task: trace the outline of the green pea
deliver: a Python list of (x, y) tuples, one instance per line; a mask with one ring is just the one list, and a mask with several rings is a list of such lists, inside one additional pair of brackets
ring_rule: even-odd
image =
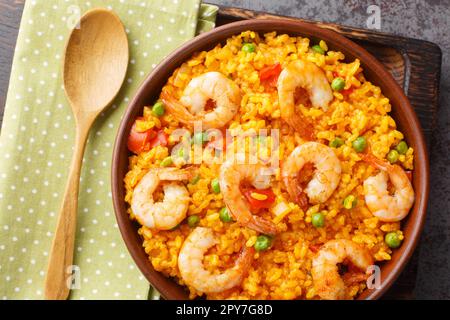
[(325, 224), (325, 215), (321, 212), (317, 212), (319, 213), (314, 213), (311, 218), (312, 225), (317, 228), (322, 228)]
[(397, 152), (402, 155), (406, 154), (406, 151), (407, 153), (409, 147), (408, 146), (406, 142), (405, 141), (401, 141), (396, 147)]
[(337, 136), (334, 140), (330, 141), (329, 146), (334, 148), (338, 148), (344, 144), (344, 140), (338, 137)]
[(390, 232), (385, 235), (385, 242), (390, 248), (395, 249), (401, 246), (402, 240), (401, 241), (397, 232)]
[(262, 251), (267, 250), (270, 246), (272, 241), (270, 237), (265, 235), (262, 235), (258, 236), (256, 241), (254, 245), (254, 248), (258, 251)]
[(163, 167), (167, 167), (172, 165), (173, 163), (172, 157), (170, 156), (168, 157), (167, 157), (161, 161), (160, 166)]
[(225, 207), (224, 207), (220, 210), (219, 214), (220, 220), (224, 222), (232, 222), (233, 220), (227, 208)]
[(316, 52), (316, 53), (323, 54), (326, 52), (318, 45), (314, 45), (313, 47), (312, 45), (312, 50)]
[(351, 195), (348, 195), (343, 201), (344, 208), (349, 209), (355, 208), (357, 204), (357, 198), (355, 196)]
[(193, 139), (193, 143), (196, 144), (200, 145), (208, 141), (208, 136), (206, 132), (198, 132), (194, 134)]
[(355, 151), (359, 152), (363, 152), (365, 149), (367, 145), (367, 142), (365, 137), (361, 136), (359, 137), (353, 141), (352, 145)]
[(200, 220), (199, 216), (197, 215), (192, 215), (188, 217), (187, 222), (189, 226), (189, 227), (194, 228), (199, 224)]
[(387, 158), (387, 160), (392, 164), (393, 164), (398, 161), (399, 155), (399, 154), (396, 150), (392, 150), (388, 153)]
[(332, 89), (336, 91), (340, 91), (340, 90), (344, 89), (345, 85), (345, 80), (343, 78), (339, 77), (338, 77), (334, 79), (333, 80), (331, 84)]
[(211, 181), (211, 187), (214, 193), (218, 194), (219, 192), (220, 194), (220, 187), (219, 180), (216, 178)]
[(177, 150), (177, 156), (181, 158), (184, 158), (185, 152), (184, 153), (184, 149), (185, 148), (181, 147)]
[(241, 49), (243, 52), (250, 53), (255, 51), (256, 49), (256, 45), (253, 43), (244, 43)]
[(165, 108), (163, 103), (160, 100), (153, 105), (152, 110), (153, 115), (159, 117), (163, 116), (165, 112)]
[(190, 182), (190, 184), (194, 185), (197, 184), (201, 177), (198, 173)]

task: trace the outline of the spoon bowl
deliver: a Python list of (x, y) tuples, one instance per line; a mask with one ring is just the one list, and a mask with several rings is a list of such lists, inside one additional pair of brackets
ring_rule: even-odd
[(70, 293), (71, 275), (76, 224), (78, 192), (81, 164), (88, 133), (93, 123), (102, 110), (107, 107), (116, 96), (120, 89), (125, 78), (128, 64), (129, 55), (127, 35), (119, 17), (112, 12), (104, 9), (94, 9), (87, 12), (73, 30), (70, 36), (66, 47), (63, 71), (64, 87), (76, 121), (76, 139), (74, 153), (67, 183), (52, 245), (45, 283), (45, 299), (66, 299)]
[(100, 9), (95, 9), (86, 13), (81, 19), (79, 27), (75, 28), (71, 34), (66, 48), (64, 64), (64, 87), (72, 108), (75, 114), (88, 112), (99, 113), (113, 100), (123, 83), (127, 69), (129, 56), (127, 35), (118, 16), (108, 10)]

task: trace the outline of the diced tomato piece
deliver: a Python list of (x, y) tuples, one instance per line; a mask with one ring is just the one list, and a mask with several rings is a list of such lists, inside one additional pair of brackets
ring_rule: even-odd
[[(156, 132), (152, 128), (144, 132), (140, 132), (136, 131), (136, 122), (135, 122), (131, 128), (127, 143), (128, 149), (132, 152), (137, 154), (141, 152), (148, 151), (152, 148), (159, 145), (164, 146), (168, 146), (168, 135), (162, 129)], [(136, 121), (145, 119), (142, 117), (137, 117)]]
[(277, 82), (280, 72), (281, 74), (282, 69), (280, 64), (276, 62), (276, 64), (269, 66), (266, 67), (260, 70), (259, 75), (261, 81), (267, 83), (272, 86), (275, 86)]
[(343, 90), (339, 92), (342, 93), (344, 95), (348, 95), (352, 93), (354, 89), (353, 87), (348, 88), (350, 89)]
[(156, 136), (155, 132), (151, 129), (144, 132), (139, 132), (135, 131), (136, 123), (134, 123), (130, 131), (130, 133), (128, 137), (127, 146), (130, 151), (137, 154), (144, 151), (148, 151), (151, 147), (150, 145), (150, 141)]
[[(267, 189), (261, 190), (250, 188), (252, 189), (245, 189), (244, 192), (243, 192), (250, 206), (250, 210), (252, 211), (256, 211), (263, 208), (268, 208), (274, 203), (275, 199), (275, 195), (272, 190), (273, 189)], [(255, 198), (253, 194), (257, 194), (262, 195), (266, 197), (267, 198), (263, 200), (259, 200)]]
[(158, 146), (167, 146), (168, 144), (168, 134), (165, 133), (164, 130), (160, 129), (156, 134), (156, 137), (155, 137), (151, 140), (149, 144), (151, 149), (152, 148)]

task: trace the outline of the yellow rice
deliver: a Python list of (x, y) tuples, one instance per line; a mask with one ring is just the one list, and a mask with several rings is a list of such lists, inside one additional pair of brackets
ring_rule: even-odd
[[(331, 239), (350, 239), (365, 246), (371, 253), (376, 261), (390, 260), (392, 251), (384, 242), (385, 232), (398, 231), (402, 237), (400, 223), (383, 223), (373, 216), (365, 205), (362, 182), (377, 171), (362, 161), (352, 147), (352, 143), (359, 135), (364, 135), (368, 141), (374, 154), (382, 159), (403, 138), (403, 134), (397, 130), (395, 121), (389, 114), (392, 106), (379, 88), (365, 79), (358, 59), (346, 63), (342, 52), (328, 51), (324, 55), (313, 51), (309, 39), (272, 32), (261, 36), (254, 32), (248, 31), (228, 39), (225, 45), (218, 45), (210, 51), (200, 52), (184, 63), (175, 71), (166, 84), (179, 98), (189, 81), (194, 77), (209, 71), (218, 71), (231, 78), (242, 90), (242, 99), (239, 112), (229, 124), (229, 128), (256, 129), (280, 129), (281, 134), (279, 155), (281, 161), (298, 145), (299, 137), (280, 118), (277, 91), (266, 92), (259, 79), (259, 69), (278, 62), (282, 65), (299, 58), (313, 62), (324, 70), (329, 81), (334, 78), (333, 71), (345, 76), (346, 90), (352, 85), (353, 91), (348, 97), (334, 90), (334, 99), (326, 113), (321, 109), (300, 107), (301, 112), (313, 121), (318, 141), (327, 145), (336, 137), (341, 137), (346, 143), (334, 151), (342, 163), (342, 174), (338, 187), (326, 203), (312, 206), (305, 212), (292, 203), (278, 180), (274, 182), (272, 189), (277, 196), (276, 203), (284, 202), (289, 204), (281, 216), (276, 216), (267, 211), (264, 216), (277, 223), (282, 232), (275, 237), (272, 247), (266, 251), (255, 253), (255, 259), (247, 276), (240, 286), (222, 293), (206, 295), (210, 299), (316, 299), (313, 280), (310, 273), (312, 259), (315, 253), (310, 249), (319, 246)], [(218, 176), (219, 165), (208, 165), (204, 163), (199, 167), (200, 180), (195, 184), (187, 184), (192, 200), (187, 215), (199, 215), (201, 219), (199, 225), (213, 229), (220, 239), (220, 244), (207, 252), (204, 262), (205, 268), (215, 272), (226, 269), (233, 265), (235, 256), (241, 249), (242, 242), (252, 247), (256, 240), (257, 233), (236, 223), (225, 223), (220, 220), (218, 212), (224, 205), (221, 194), (214, 194), (210, 188), (210, 181)], [(170, 231), (156, 231), (142, 226), (138, 232), (143, 238), (143, 246), (155, 269), (183, 284), (177, 265), (177, 257), (184, 240), (192, 229), (184, 222), (177, 229)], [(169, 147), (157, 147), (129, 158), (129, 171), (125, 177), (126, 194), (125, 201), (130, 204), (133, 190), (148, 168), (158, 166), (160, 161), (170, 154), (169, 149), (177, 143), (169, 139)], [(140, 125), (147, 129), (152, 127), (163, 128), (169, 134), (181, 126), (168, 112), (160, 119), (154, 117), (149, 107), (145, 107), (143, 114), (145, 120)], [(314, 228), (311, 223), (311, 215), (319, 211), (326, 212), (326, 225), (322, 228)], [(405, 169), (412, 170), (414, 149), (410, 148), (405, 155), (400, 156), (399, 162)], [(356, 207), (350, 210), (343, 208), (342, 200), (349, 195), (354, 195), (358, 201)], [(365, 288), (365, 284), (356, 284), (348, 289), (348, 296), (355, 297)], [(243, 53), (240, 48), (244, 42), (254, 42), (257, 46), (256, 52)], [(190, 298), (194, 298), (202, 294), (189, 286)], [(320, 48), (328, 49), (325, 41), (320, 41)], [(129, 208), (131, 220), (134, 215)]]

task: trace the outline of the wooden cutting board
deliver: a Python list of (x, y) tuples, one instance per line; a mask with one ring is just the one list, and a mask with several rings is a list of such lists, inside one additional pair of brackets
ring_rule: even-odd
[[(435, 44), (427, 41), (397, 36), (389, 34), (368, 30), (327, 23), (311, 21), (303, 19), (282, 16), (237, 8), (219, 6), (216, 27), (232, 22), (246, 19), (285, 18), (312, 23), (324, 28), (333, 30), (353, 40), (374, 55), (390, 72), (399, 85), (403, 88), (418, 116), (429, 148), (431, 135), (435, 124), (438, 106), (441, 63), (441, 49)], [(414, 299), (414, 290), (417, 276), (418, 260), (418, 250), (417, 248), (411, 260), (391, 289), (384, 295), (384, 299)]]

